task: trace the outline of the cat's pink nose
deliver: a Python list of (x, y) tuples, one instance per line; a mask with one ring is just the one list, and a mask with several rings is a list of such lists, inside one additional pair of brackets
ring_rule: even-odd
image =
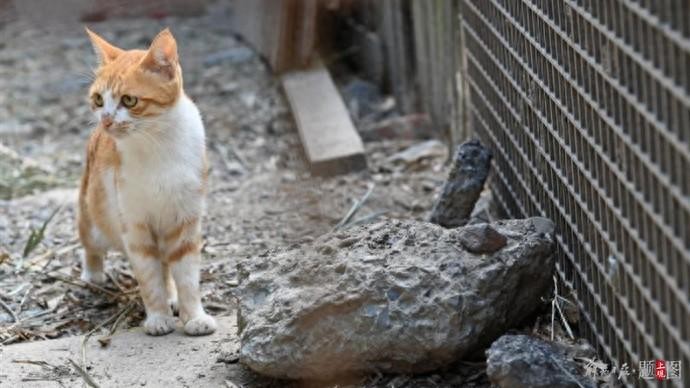
[(101, 117), (101, 122), (104, 128), (108, 128), (112, 125), (113, 121), (113, 119), (112, 115), (108, 114), (103, 114)]

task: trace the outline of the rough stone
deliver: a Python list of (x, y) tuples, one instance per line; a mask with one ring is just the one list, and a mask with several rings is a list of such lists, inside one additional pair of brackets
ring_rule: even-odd
[(464, 227), (459, 235), (460, 241), (464, 248), (470, 252), (480, 254), (492, 253), (504, 247), (507, 243), (507, 238), (501, 234), (488, 224), (484, 223)]
[(487, 374), (491, 382), (501, 388), (568, 388), (597, 387), (594, 382), (580, 373), (576, 364), (568, 354), (568, 350), (564, 347), (533, 337), (525, 335), (504, 335), (494, 342), (486, 352), (487, 356)]
[(259, 373), (284, 378), (324, 379), (340, 375), (371, 372), (420, 373), (438, 369), (462, 357), (476, 354), (509, 328), (519, 324), (538, 307), (540, 298), (550, 287), (554, 245), (552, 223), (549, 233), (536, 232), (533, 219), (496, 222), (491, 225), (497, 232), (507, 237), (507, 246), (491, 255), (475, 255), (463, 249), (459, 239), (463, 229), (446, 229), (426, 222), (390, 220), (325, 235), (307, 244), (298, 244), (285, 250), (243, 260), (238, 265), (239, 284), (235, 291), (239, 304), (238, 324), (241, 340), (240, 361)]
[(429, 221), (445, 227), (451, 228), (466, 225), (470, 217), (473, 209), (483, 189), (486, 180), (489, 175), (492, 153), (477, 140), (470, 140), (458, 146), (448, 178), (444, 185), (440, 195), (432, 210)]

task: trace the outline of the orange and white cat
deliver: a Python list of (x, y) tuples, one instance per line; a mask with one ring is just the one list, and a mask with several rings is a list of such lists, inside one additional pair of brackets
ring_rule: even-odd
[(168, 28), (159, 33), (147, 50), (124, 50), (111, 45), (99, 36), (87, 29), (99, 61), (89, 93), (91, 107), (99, 123), (92, 133), (88, 144), (86, 169), (82, 178), (79, 201), (78, 230), (85, 252), (81, 276), (83, 280), (97, 283), (105, 281), (103, 260), (108, 250), (119, 250), (127, 255), (138, 283), (146, 312), (144, 329), (150, 335), (164, 335), (174, 330), (173, 309), (177, 304), (185, 332), (190, 335), (205, 335), (216, 331), (216, 322), (202, 307), (199, 286), (201, 251), (201, 218), (204, 210), (207, 175), (204, 126), (197, 106), (185, 95), (175, 39)]

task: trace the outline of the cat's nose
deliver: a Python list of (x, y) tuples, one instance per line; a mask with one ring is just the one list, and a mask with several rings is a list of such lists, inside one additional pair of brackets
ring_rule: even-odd
[(101, 122), (104, 128), (108, 128), (112, 125), (113, 121), (113, 116), (109, 114), (103, 114), (101, 117)]

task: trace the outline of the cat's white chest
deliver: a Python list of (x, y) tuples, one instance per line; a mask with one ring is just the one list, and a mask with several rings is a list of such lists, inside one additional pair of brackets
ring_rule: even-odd
[(167, 164), (148, 169), (141, 169), (137, 171), (128, 171), (123, 168), (123, 180), (119, 188), (119, 201), (125, 215), (132, 217), (143, 217), (150, 221), (157, 221), (161, 223), (173, 223), (180, 219), (197, 216), (203, 205), (201, 172), (191, 166), (182, 164), (174, 165)]
[(125, 144), (121, 152), (120, 181), (118, 185), (118, 200), (124, 218), (143, 218), (136, 222), (146, 221), (161, 224), (175, 223), (188, 218), (198, 217), (203, 209), (203, 186), (205, 138), (203, 125), (198, 112), (192, 102), (185, 98), (172, 113), (176, 116), (161, 122), (161, 138), (149, 143), (144, 142), (137, 144)]

